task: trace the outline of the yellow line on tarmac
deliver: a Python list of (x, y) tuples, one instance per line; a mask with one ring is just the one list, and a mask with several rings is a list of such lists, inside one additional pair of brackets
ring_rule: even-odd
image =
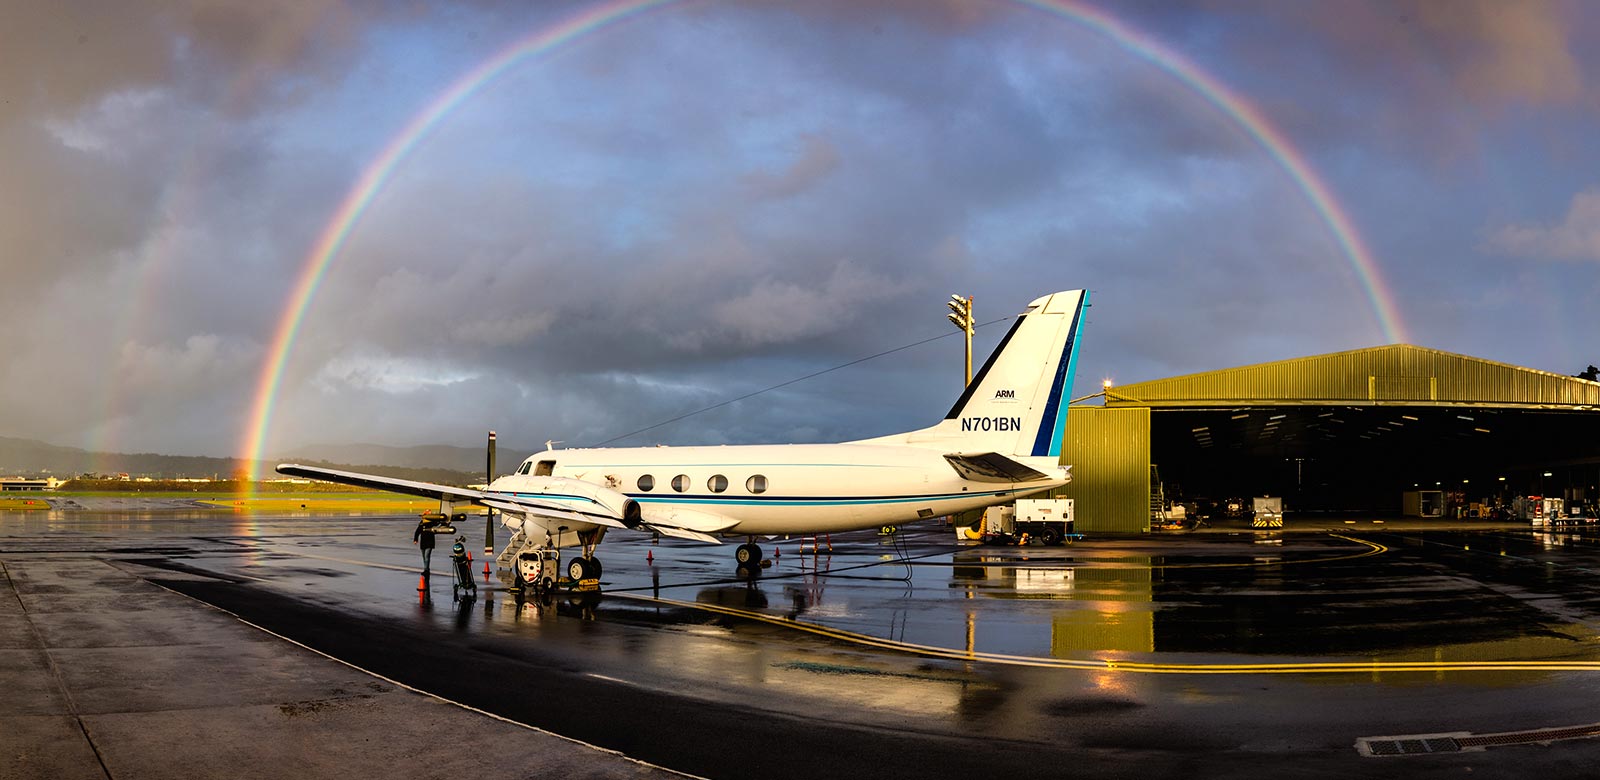
[[(804, 622), (759, 612), (717, 605), (668, 599), (630, 592), (605, 594), (612, 597), (698, 610), (774, 625), (860, 646), (937, 658), (1031, 667), (1155, 674), (1356, 674), (1442, 672), (1497, 672), (1520, 671), (1549, 672), (1600, 672), (1600, 661), (1579, 660), (1445, 661), (1332, 661), (1265, 663), (1164, 663), (1109, 659), (1060, 659), (962, 650), (893, 640)], [(1389, 550), (1385, 545), (1335, 534), (1340, 538), (1366, 545), (1371, 549), (1358, 554), (1320, 561), (1352, 559), (1380, 554)]]
[[(1266, 561), (1256, 560), (1245, 562), (1157, 564), (1128, 566), (1124, 565), (1097, 565), (1091, 560), (1074, 562), (1086, 569), (1105, 570), (1158, 570), (1212, 568), (1283, 566), (1291, 565), (1320, 564), (1359, 559), (1388, 552), (1390, 548), (1382, 544), (1329, 532), (1329, 536), (1364, 545), (1369, 548), (1362, 552), (1338, 556)], [(1011, 562), (990, 562), (986, 564), (967, 564), (958, 562), (951, 565), (1011, 565)]]
[(1139, 568), (1162, 569), (1215, 568), (1280, 566), (1311, 564), (1320, 564), (1359, 559), (1388, 552), (1389, 548), (1381, 544), (1338, 534), (1330, 533), (1327, 535), (1368, 546), (1368, 550), (1358, 553), (1328, 557), (1319, 557), (1287, 560), (1238, 562), (1230, 563), (1207, 563), (1156, 565), (1145, 567), (1093, 567), (1096, 568)]
[(962, 650), (898, 641), (725, 606), (668, 599), (633, 593), (609, 593), (612, 597), (705, 611), (769, 624), (863, 646), (938, 658), (1032, 667), (1156, 674), (1363, 674), (1408, 672), (1529, 671), (1555, 672), (1562, 671), (1600, 672), (1600, 661), (1431, 661), (1413, 662), (1372, 660), (1368, 661), (1332, 661), (1285, 663), (1161, 663), (1106, 659), (1060, 659)]
[[(893, 640), (789, 619), (764, 613), (717, 605), (660, 598), (632, 592), (602, 593), (606, 596), (704, 611), (778, 626), (852, 644), (929, 657), (1030, 667), (1154, 674), (1356, 674), (1442, 672), (1497, 672), (1520, 671), (1547, 672), (1600, 672), (1600, 661), (1573, 660), (1561, 661), (1426, 661), (1414, 662), (1370, 660), (1285, 663), (1162, 663), (1109, 659), (1060, 659), (962, 650)], [(1331, 535), (1368, 546), (1369, 550), (1354, 555), (1298, 562), (1323, 562), (1361, 558), (1388, 552), (1388, 546), (1336, 534)], [(301, 557), (396, 570), (415, 571), (409, 567), (296, 552), (289, 553)]]

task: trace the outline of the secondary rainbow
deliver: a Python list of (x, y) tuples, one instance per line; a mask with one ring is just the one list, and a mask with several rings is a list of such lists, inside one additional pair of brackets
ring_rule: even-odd
[[(286, 363), (306, 312), (328, 268), (343, 247), (351, 231), (398, 164), (450, 112), (516, 64), (587, 34), (658, 8), (688, 0), (623, 0), (595, 6), (521, 39), (462, 76), (404, 126), (360, 176), (313, 247), (289, 297), (288, 303), (269, 343), (247, 424), (242, 457), (251, 466), (261, 461), (271, 426), (273, 406)], [(1016, 3), (1081, 25), (1104, 36), (1131, 53), (1163, 70), (1207, 100), (1248, 134), (1292, 179), (1330, 230), (1372, 304), (1382, 334), (1392, 343), (1406, 340), (1400, 316), (1373, 257), (1348, 216), (1302, 154), (1255, 108), (1186, 58), (1100, 10), (1065, 0), (1010, 0)]]

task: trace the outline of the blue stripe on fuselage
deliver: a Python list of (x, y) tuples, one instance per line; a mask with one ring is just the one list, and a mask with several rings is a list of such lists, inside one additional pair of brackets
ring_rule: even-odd
[(905, 496), (827, 497), (724, 497), (699, 495), (666, 495), (628, 494), (641, 503), (674, 503), (742, 506), (770, 505), (789, 506), (834, 506), (947, 501), (957, 499), (980, 497), (1004, 497), (1027, 489)]

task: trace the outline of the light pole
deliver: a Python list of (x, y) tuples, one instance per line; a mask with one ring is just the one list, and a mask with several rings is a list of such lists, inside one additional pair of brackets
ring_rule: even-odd
[(972, 296), (964, 298), (953, 294), (946, 304), (952, 312), (947, 315), (947, 319), (965, 334), (965, 378), (964, 387), (970, 384), (972, 377), (972, 338), (974, 331), (974, 322), (972, 310)]

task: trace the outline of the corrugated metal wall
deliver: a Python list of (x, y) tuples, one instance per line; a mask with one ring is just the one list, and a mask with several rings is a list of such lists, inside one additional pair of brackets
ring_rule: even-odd
[(1365, 403), (1378, 402), (1436, 404), (1459, 403), (1508, 407), (1600, 405), (1600, 384), (1565, 376), (1409, 345), (1392, 345), (1243, 367), (1129, 385), (1113, 389), (1109, 405), (1203, 406), (1218, 403), (1254, 402), (1288, 404)]
[(1083, 533), (1143, 533), (1149, 530), (1150, 508), (1150, 410), (1146, 408), (1075, 407), (1068, 412), (1061, 462), (1072, 465), (1073, 482), (1051, 495), (1074, 499), (1076, 529)]

